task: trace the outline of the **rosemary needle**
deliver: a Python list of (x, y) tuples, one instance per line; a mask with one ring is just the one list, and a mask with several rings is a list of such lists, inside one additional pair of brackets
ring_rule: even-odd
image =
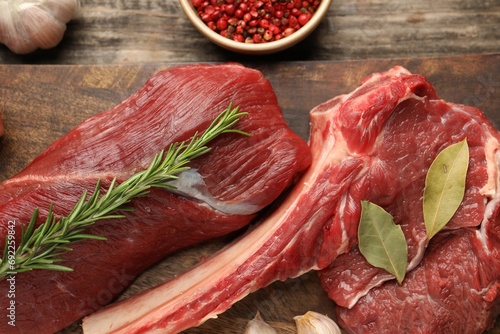
[(102, 183), (98, 180), (93, 193), (88, 198), (86, 190), (67, 216), (56, 218), (51, 205), (45, 221), (35, 228), (39, 209), (35, 209), (30, 221), (21, 231), (21, 237), (16, 249), (13, 235), (7, 234), (4, 249), (0, 264), (0, 280), (12, 274), (38, 269), (66, 271), (73, 271), (68, 267), (57, 263), (63, 261), (62, 254), (72, 250), (68, 245), (75, 242), (87, 239), (107, 240), (103, 237), (85, 233), (86, 228), (100, 220), (122, 218), (117, 212), (131, 210), (127, 205), (134, 198), (146, 195), (152, 187), (173, 189), (169, 182), (176, 179), (178, 174), (190, 168), (186, 165), (193, 159), (210, 151), (207, 144), (221, 134), (230, 132), (249, 135), (233, 127), (245, 113), (239, 111), (239, 107), (232, 108), (230, 103), (228, 108), (218, 115), (205, 131), (201, 134), (196, 133), (189, 141), (171, 144), (166, 151), (162, 151), (154, 157), (148, 168), (133, 175), (118, 185), (115, 178), (111, 183), (106, 193), (99, 197)]

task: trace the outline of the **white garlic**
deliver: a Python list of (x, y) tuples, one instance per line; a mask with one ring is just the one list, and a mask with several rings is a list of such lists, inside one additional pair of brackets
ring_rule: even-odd
[(263, 320), (259, 312), (257, 312), (256, 316), (251, 320), (248, 322), (244, 332), (244, 334), (276, 334), (276, 331), (268, 324)]
[(44, 49), (52, 48), (60, 42), (66, 30), (66, 24), (77, 15), (80, 5), (80, 0), (0, 0), (0, 43), (5, 44), (9, 49), (18, 54), (25, 54), (33, 51), (39, 48)]
[(341, 334), (341, 331), (339, 327), (332, 319), (325, 315), (312, 311), (308, 311), (305, 315), (299, 316), (294, 317), (297, 329), (297, 334)]

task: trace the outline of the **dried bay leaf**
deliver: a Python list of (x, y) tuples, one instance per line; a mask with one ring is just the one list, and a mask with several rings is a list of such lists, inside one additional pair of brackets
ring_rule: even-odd
[[(465, 184), (469, 160), (469, 152), (467, 140), (465, 139), (460, 142), (451, 145), (440, 152), (431, 165), (427, 173), (423, 198), (423, 211), (428, 241), (449, 222), (462, 202), (465, 192)], [(400, 226), (395, 224), (392, 216), (382, 208), (368, 201), (362, 201), (362, 209), (358, 233), (358, 246), (362, 254), (371, 265), (384, 269), (395, 276), (400, 285), (406, 273), (406, 266), (408, 258), (408, 252), (406, 240)]]
[(395, 276), (400, 285), (403, 280), (405, 275), (408, 255), (407, 242), (400, 226), (395, 224), (392, 216), (379, 206), (368, 201), (362, 201), (362, 209), (360, 223), (358, 229), (358, 246), (361, 253), (370, 264), (376, 267), (384, 269)]
[(427, 173), (423, 198), (423, 211), (425, 225), (428, 241), (445, 226), (451, 219), (460, 205), (464, 197), (466, 176), (469, 163), (469, 152), (467, 140), (465, 139), (460, 142), (451, 145), (440, 152), (431, 165)]

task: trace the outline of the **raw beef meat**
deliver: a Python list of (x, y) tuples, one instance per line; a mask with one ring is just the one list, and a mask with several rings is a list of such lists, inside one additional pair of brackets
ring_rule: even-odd
[[(16, 236), (20, 236), (21, 225), (28, 222), (35, 208), (41, 208), (41, 220), (52, 202), (57, 215), (67, 214), (84, 190), (93, 190), (98, 179), (102, 179), (105, 188), (113, 177), (123, 180), (147, 166), (155, 155), (172, 143), (189, 139), (196, 131), (202, 131), (231, 103), (249, 114), (241, 119), (236, 127), (252, 135), (224, 134), (210, 143), (212, 149), (210, 153), (192, 161), (190, 170), (180, 176), (176, 193), (154, 188), (148, 196), (133, 201), (134, 212), (126, 213), (126, 219), (97, 222), (88, 232), (106, 237), (108, 241), (84, 241), (72, 244), (73, 251), (63, 255), (74, 272), (69, 273), (41, 270), (15, 274), (15, 327), (8, 325), (7, 321), (0, 321), (0, 333), (52, 333), (96, 310), (112, 300), (142, 271), (174, 250), (235, 231), (248, 224), (258, 212), (275, 200), (312, 161), (308, 144), (289, 129), (283, 117), (272, 87), (260, 72), (235, 64), (179, 66), (156, 74), (139, 90), (117, 106), (82, 123), (52, 145), (20, 173), (0, 185), (0, 241), (2, 250), (9, 221), (16, 221)], [(0, 297), (3, 310), (10, 302), (5, 292)], [(1, 280), (0, 291), (8, 291), (8, 281)]]
[[(446, 231), (434, 240), (430, 253), (449, 236), (474, 235), (478, 258), (477, 268), (491, 266), (490, 271), (480, 272), (475, 278), (481, 282), (476, 294), (444, 289), (455, 297), (443, 298), (441, 304), (455, 298), (467, 305), (479, 305), (468, 298), (473, 295), (484, 299), (481, 308), (469, 310), (484, 330), (499, 311), (494, 302), (498, 285), (498, 252), (494, 247), (498, 245), (497, 154), (500, 136), (479, 110), (446, 103), (439, 99), (433, 87), (420, 75), (414, 75), (399, 66), (385, 72), (371, 75), (352, 93), (336, 97), (311, 110), (310, 146), (313, 156), (312, 165), (281, 204), (271, 214), (242, 237), (187, 272), (161, 285), (129, 299), (118, 302), (84, 319), (83, 328), (86, 333), (137, 333), (157, 330), (172, 334), (198, 325), (224, 311), (248, 294), (275, 281), (297, 276), (309, 270), (320, 270), (332, 265), (321, 274), (325, 287), (337, 299), (337, 294), (348, 303), (359, 299), (372, 288), (391, 278), (366, 264), (356, 256), (357, 232), (362, 200), (369, 200), (387, 209), (402, 227), (409, 244), (409, 269), (417, 267), (424, 257), (425, 235), (421, 210), (424, 177), (430, 164), (442, 149), (467, 137), (471, 155), (464, 201)], [(373, 309), (371, 315), (399, 321), (392, 315), (390, 303), (387, 309), (368, 307), (360, 312), (360, 320), (364, 319), (362, 312)], [(462, 269), (449, 275), (458, 275), (469, 270), (468, 264), (455, 263), (462, 254), (458, 254), (450, 260)], [(366, 323), (372, 333), (383, 330)], [(412, 312), (425, 312), (429, 315), (429, 310), (412, 308)], [(357, 322), (355, 313), (348, 321)], [(443, 276), (438, 276), (436, 282), (443, 282)], [(475, 252), (464, 244), (470, 254)], [(355, 262), (341, 261), (346, 258)]]
[(480, 229), (465, 228), (435, 236), (437, 240), (432, 240), (421, 264), (407, 275), (401, 287), (393, 281), (389, 281), (373, 289), (356, 303), (352, 309), (337, 308), (337, 319), (347, 333), (373, 333), (376, 327), (376, 333), (465, 333), (469, 334), (480, 333), (492, 327), (496, 317), (500, 312), (499, 292), (500, 248), (498, 212), (494, 212), (491, 220), (484, 221)]
[[(360, 185), (355, 186), (363, 192), (357, 199), (367, 199), (384, 207), (402, 228), (409, 243), (409, 274), (401, 286), (387, 273), (368, 264), (357, 248), (340, 256), (327, 269), (320, 271), (320, 279), (329, 296), (339, 305), (339, 320), (348, 333), (372, 333), (375, 327), (378, 333), (480, 333), (491, 327), (500, 310), (498, 291), (500, 284), (500, 255), (498, 251), (499, 225), (499, 198), (498, 171), (499, 157), (499, 134), (478, 109), (445, 102), (437, 98), (433, 89), (427, 85), (422, 85), (413, 90), (414, 96), (408, 95), (404, 101), (399, 101), (383, 128), (376, 135), (372, 151), (365, 151), (369, 168), (368, 172), (360, 177)], [(470, 160), (464, 199), (459, 209), (439, 237), (431, 241), (427, 250), (422, 208), (422, 197), (426, 174), (430, 164), (440, 150), (466, 137), (470, 151)], [(367, 81), (382, 80), (386, 74), (376, 75)], [(414, 81), (407, 73), (401, 72), (403, 80)]]

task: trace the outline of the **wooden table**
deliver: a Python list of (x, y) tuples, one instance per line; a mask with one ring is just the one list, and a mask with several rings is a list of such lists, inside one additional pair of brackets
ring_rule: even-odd
[(312, 35), (295, 47), (284, 52), (264, 57), (244, 56), (224, 50), (208, 41), (192, 26), (183, 13), (177, 0), (81, 0), (82, 5), (80, 15), (69, 24), (63, 41), (55, 48), (23, 56), (15, 55), (4, 46), (0, 46), (0, 63), (71, 64), (105, 64), (222, 61), (265, 61), (304, 60), (308, 61), (430, 56), (500, 52), (500, 1), (496, 0), (423, 0), (419, 1), (397, 0), (334, 0), (327, 16)]
[[(299, 109), (308, 110), (327, 96), (345, 92), (357, 85), (361, 75), (399, 63), (428, 75), (444, 98), (478, 106), (494, 113), (498, 107), (498, 60), (491, 75), (483, 68), (480, 75), (470, 76), (467, 72), (468, 65), (459, 66), (462, 58), (454, 58), (453, 66), (443, 67), (441, 60), (420, 60), (424, 57), (447, 57), (452, 55), (500, 53), (500, 0), (425, 0), (419, 1), (397, 0), (334, 0), (327, 17), (311, 36), (295, 47), (287, 51), (267, 56), (244, 56), (224, 50), (206, 40), (189, 23), (176, 0), (82, 0), (81, 14), (69, 23), (64, 39), (57, 47), (49, 50), (40, 50), (27, 55), (16, 55), (0, 44), (0, 63), (8, 65), (0, 68), (0, 111), (8, 114), (12, 105), (4, 94), (12, 86), (20, 84), (3, 77), (8, 73), (38, 73), (37, 80), (17, 91), (32, 98), (26, 105), (34, 111), (43, 110), (56, 112), (51, 100), (64, 93), (63, 82), (56, 81), (57, 73), (82, 73), (93, 70), (104, 79), (88, 83), (89, 87), (72, 86), (68, 97), (95, 92), (103, 94), (91, 94), (85, 102), (89, 113), (95, 113), (115, 104), (136, 88), (150, 74), (162, 66), (185, 62), (207, 62), (238, 61), (260, 69), (271, 78), (287, 116), (294, 115)], [(241, 333), (246, 322), (259, 308), (267, 310), (265, 317), (282, 333), (294, 333), (292, 317), (314, 305), (332, 305), (319, 286), (316, 275), (311, 273), (292, 280), (277, 283), (246, 298), (216, 320), (210, 321), (198, 329), (190, 329), (187, 333)], [(29, 130), (42, 136), (24, 136), (28, 128), (12, 127), (6, 131), (19, 131), (13, 140), (29, 140), (29, 145), (22, 141), (16, 144), (25, 149), (24, 155), (8, 145), (2, 148), (2, 160), (11, 162), (2, 169), (1, 179), (8, 177), (25, 165), (51, 142), (67, 131), (86, 115), (75, 113), (66, 117), (64, 122), (52, 122), (49, 130), (34, 126)], [(151, 279), (161, 273), (163, 279), (193, 264), (199, 256), (208, 255), (225, 243), (221, 240), (198, 248), (181, 252), (142, 276), (123, 296), (130, 295), (145, 287), (159, 283)], [(311, 99), (304, 95), (312, 90), (305, 90), (289, 95), (297, 87), (292, 80), (302, 81), (298, 88), (310, 83), (315, 85), (315, 96)], [(136, 81), (103, 80), (121, 73), (137, 73), (141, 74)], [(292, 118), (290, 122), (294, 130), (306, 138), (308, 128)], [(301, 310), (279, 307), (304, 304), (297, 297), (305, 295), (311, 297)], [(27, 64), (85, 65), (74, 70), (64, 66), (23, 66)], [(338, 78), (326, 76), (324, 68), (337, 70), (341, 72)], [(79, 333), (78, 323), (63, 333)], [(443, 73), (452, 73), (454, 78), (451, 82)], [(48, 88), (54, 88), (48, 95), (41, 94)], [(9, 64), (25, 64), (11, 69)], [(489, 333), (500, 333), (498, 326)], [(307, 70), (314, 70), (316, 74), (308, 75)], [(462, 93), (455, 92), (453, 87), (459, 87)], [(331, 91), (331, 80), (337, 83)], [(473, 65), (477, 58), (468, 58)], [(72, 105), (74, 110), (84, 105)]]

